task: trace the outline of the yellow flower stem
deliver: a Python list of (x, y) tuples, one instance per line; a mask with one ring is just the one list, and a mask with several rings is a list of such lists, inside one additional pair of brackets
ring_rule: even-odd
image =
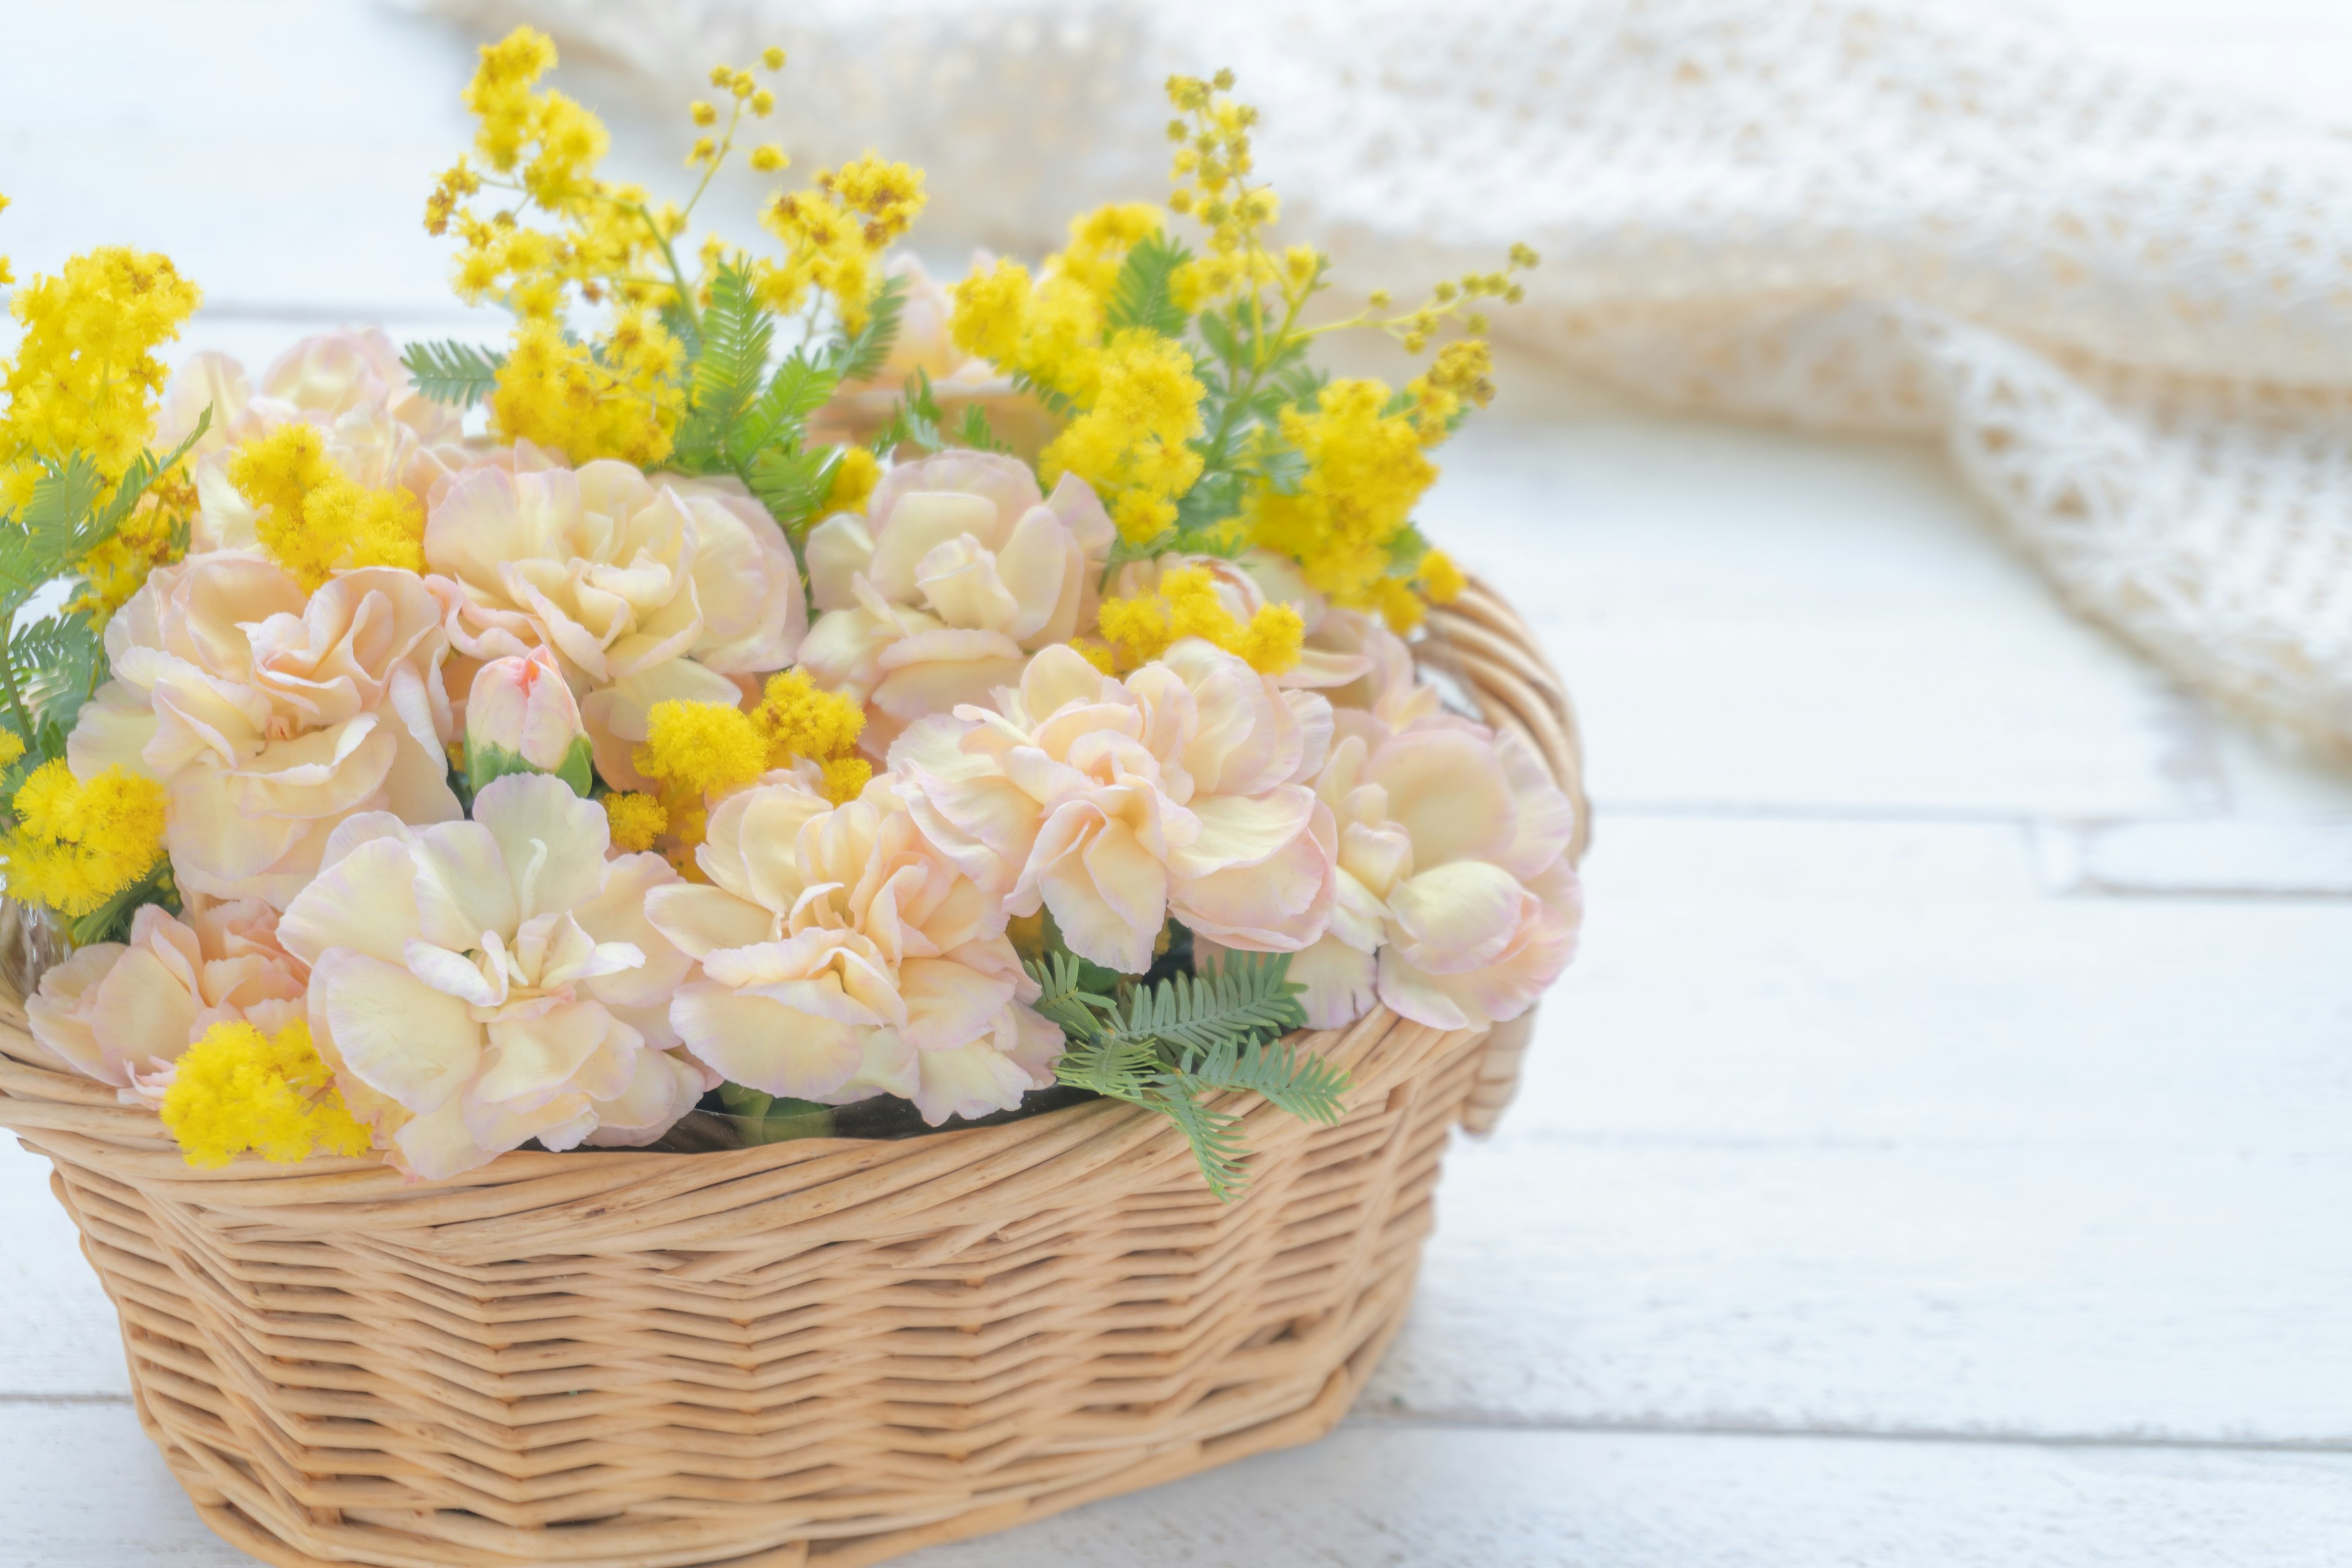
[[(669, 237), (664, 234), (646, 203), (625, 201), (593, 190), (572, 193), (578, 199), (604, 201), (640, 219), (658, 247), (671, 277), (667, 279), (628, 279), (672, 289), (690, 323), (699, 331), (700, 315)], [(486, 177), (479, 182), (484, 187), (520, 192), (524, 189), (520, 184)], [(695, 195), (698, 200), (701, 192), (699, 187)]]
[(688, 219), (730, 151), (744, 109), (744, 100), (737, 98), (732, 100), (732, 109), (728, 128), (709, 163), (701, 180), (681, 211), (681, 221)]
[(699, 334), (701, 320), (692, 289), (688, 284), (669, 237), (665, 234), (644, 202), (625, 202), (596, 193), (586, 193), (593, 199), (604, 199), (635, 216), (643, 223), (659, 248), (671, 277), (667, 285), (672, 289), (689, 322)]
[[(1266, 365), (1271, 362), (1262, 324), (1264, 318), (1262, 303), (1253, 292), (1254, 303), (1261, 306), (1255, 312), (1261, 324), (1249, 376), (1239, 391), (1226, 400), (1203, 459), (1205, 467), (1213, 468), (1225, 460), (1236, 411), (1246, 404), (1263, 380)], [(1282, 325), (1272, 340), (1276, 345), (1287, 340), (1295, 329), (1305, 300), (1304, 295), (1293, 299), (1286, 289), (1286, 312)], [(1257, 250), (1254, 238), (1251, 243), (1253, 251)]]

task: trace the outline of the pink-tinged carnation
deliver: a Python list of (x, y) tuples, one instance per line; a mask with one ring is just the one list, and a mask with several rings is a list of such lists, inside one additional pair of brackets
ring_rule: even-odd
[(576, 700), (549, 650), (540, 647), (522, 656), (509, 656), (482, 664), (472, 679), (466, 712), (467, 762), (470, 784), (478, 787), (504, 773), (530, 769), (563, 777), (584, 795), (590, 788), (590, 750)]
[(730, 795), (715, 808), (696, 858), (709, 883), (656, 887), (646, 899), (646, 919), (702, 966), (702, 978), (678, 990), (670, 1016), (688, 1050), (722, 1077), (770, 1093), (838, 1104), (886, 1092), (912, 1100), (929, 1124), (1016, 1108), (1025, 1091), (1050, 1086), (1061, 1033), (1025, 1005), (1038, 994), (1004, 934), (1005, 916), (993, 900), (924, 840), (889, 776), (874, 779), (860, 798), (835, 808), (812, 790), (804, 769)]
[(1106, 676), (1066, 646), (1043, 649), (992, 710), (968, 705), (913, 726), (890, 753), (924, 834), (1018, 916), (1049, 908), (1072, 952), (1129, 973), (1147, 970), (1164, 921), (1171, 913), (1204, 937), (1238, 948), (1289, 952), (1322, 937), (1336, 893), (1331, 814), (1303, 782), (1320, 768), (1331, 732), (1330, 707), (1317, 695), (1281, 689), (1234, 657), (1192, 638), (1121, 680)]
[(162, 782), (169, 791), (167, 844), (182, 889), (227, 899), (256, 898), (282, 910), (319, 865), (329, 832), (354, 813), (386, 810), (413, 824), (448, 821), (461, 814), (446, 783), (446, 744), (455, 732), (443, 683), (445, 606), (422, 578), (390, 567), (342, 572), (307, 598), (291, 577), (257, 552), (232, 551), (198, 555), (156, 571), (109, 624), (105, 637), (114, 678), (81, 712), (68, 750), (79, 777), (115, 764)]
[(173, 376), (159, 416), (158, 444), (167, 450), (191, 433), (207, 406), (212, 410), (212, 424), (198, 444), (193, 471), (200, 500), (190, 544), (197, 552), (252, 545), (255, 510), (226, 478), (227, 458), (233, 449), (286, 423), (303, 422), (318, 426), (326, 453), (352, 481), (373, 489), (405, 486), (422, 496), (434, 476), (462, 458), (462, 416), (418, 395), (390, 339), (379, 329), (316, 335), (297, 343), (265, 371), (257, 394), (242, 366), (231, 357), (208, 351), (192, 355)]
[(1523, 741), (1441, 714), (1392, 731), (1360, 710), (1356, 725), (1337, 741), (1315, 786), (1337, 820), (1339, 890), (1328, 935), (1293, 960), (1290, 977), (1307, 989), (1303, 1000), (1311, 1027), (1340, 1027), (1369, 1010), (1375, 998), (1402, 1016), (1443, 1029), (1481, 1027), (1518, 1016), (1560, 975), (1573, 955), (1581, 913), (1580, 888), (1567, 853), (1575, 825), (1573, 806)]
[(1422, 679), (1409, 646), (1376, 615), (1335, 607), (1328, 610), (1307, 637), (1308, 651), (1321, 658), (1348, 660), (1360, 667), (1361, 674), (1346, 683), (1323, 689), (1334, 706), (1338, 734), (1362, 734), (1371, 744), (1393, 732), (1427, 722), (1469, 725), (1470, 721), (1444, 714), (1440, 690)]
[(126, 1103), (159, 1104), (179, 1056), (217, 1023), (245, 1021), (271, 1034), (302, 1013), (303, 971), (278, 942), (276, 911), (255, 900), (217, 901), (193, 895), (182, 918), (152, 904), (137, 910), (127, 943), (100, 943), (81, 949), (45, 974), (26, 1008), (33, 1037), (62, 1064), (118, 1089)]
[(646, 898), (677, 878), (651, 854), (609, 860), (604, 812), (552, 776), (515, 773), (491, 783), (476, 796), (473, 819), (414, 829), (385, 814), (355, 817), (335, 832), (318, 876), (285, 912), (278, 932), (289, 951), (312, 965), (307, 1008), (311, 1035), (353, 1114), (373, 1126), (378, 1142), (408, 1174), (429, 1179), (461, 1173), (532, 1139), (555, 1151), (586, 1142), (639, 1144), (655, 1141), (694, 1104), (709, 1080), (646, 1028), (692, 965), (642, 919)]
[(1309, 588), (1295, 561), (1261, 550), (1252, 550), (1234, 559), (1169, 552), (1150, 561), (1129, 562), (1116, 572), (1106, 595), (1124, 599), (1151, 596), (1168, 573), (1187, 568), (1207, 571), (1221, 606), (1244, 626), (1268, 604), (1286, 604), (1299, 613), (1307, 639), (1296, 663), (1275, 676), (1278, 685), (1330, 691), (1360, 681), (1373, 669), (1370, 658), (1339, 645), (1354, 632), (1349, 626), (1337, 638), (1321, 634), (1335, 614), (1323, 595)]
[(956, 451), (893, 468), (878, 482), (863, 518), (846, 512), (824, 521), (809, 535), (807, 555), (814, 599), (821, 614), (800, 654), (802, 664), (818, 683), (867, 703), (869, 719), (861, 743), (877, 757), (913, 721), (986, 700), (992, 690), (1017, 680), (1029, 651), (1066, 641), (1090, 624), (1114, 529), (1091, 488), (1075, 476), (1065, 477), (1048, 500), (1024, 463), (984, 451)]
[(631, 764), (631, 752), (646, 737), (649, 709), (663, 700), (740, 702), (744, 690), (731, 679), (790, 665), (806, 627), (806, 613), (797, 565), (774, 520), (736, 481), (644, 475), (629, 464), (598, 460), (575, 470), (486, 464), (460, 471), (436, 487), (424, 540), (427, 565), (453, 604), (447, 631), (459, 654), (482, 662), (544, 647), (552, 653), (580, 702), (600, 773), (615, 788), (650, 788)]

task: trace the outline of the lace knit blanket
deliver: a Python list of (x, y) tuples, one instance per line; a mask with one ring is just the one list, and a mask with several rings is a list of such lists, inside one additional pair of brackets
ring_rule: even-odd
[(1953, 10), (1860, 0), (1487, 0), (1442, 5), (1380, 0), (420, 0), (488, 29), (524, 21), (682, 92), (710, 66), (780, 41), (795, 55), (780, 129), (803, 167), (876, 146), (930, 170), (928, 229), (1024, 253), (1053, 248), (1073, 210), (1164, 188), (1163, 76), (1232, 64), (1265, 115), (1260, 162), (1286, 199), (1286, 224), (1321, 240), (1361, 285), (1411, 289), (1529, 240), (1545, 255), (1526, 306), (1500, 313), (1496, 329), (1581, 371), (1668, 405), (1843, 430), (1929, 433), (2070, 602), (2212, 696), (2352, 752), (2352, 142), (2284, 111), (2202, 93), (2086, 58), (2056, 36)]

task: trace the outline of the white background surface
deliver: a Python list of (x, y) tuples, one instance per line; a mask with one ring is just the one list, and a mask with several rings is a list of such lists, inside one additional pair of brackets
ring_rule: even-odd
[[(2278, 755), (2066, 616), (1924, 450), (1651, 417), (1522, 369), (1496, 416), (1464, 436), (1424, 521), (1535, 618), (1582, 703), (1601, 814), (1585, 954), (1550, 1004), (1523, 1098), (1494, 1142), (1456, 1151), (1412, 1321), (1349, 1425), (1326, 1443), (908, 1562), (924, 1568), (1625, 1564), (2342, 1564), (2352, 1543), (2352, 780)], [(0, 249), (25, 273), (100, 240), (166, 248), (209, 292), (188, 342), (263, 360), (304, 330), (375, 321), (407, 337), (465, 328), (417, 216), (431, 174), (462, 145), (470, 41), (430, 21), (324, 0), (5, 0), (0, 95)], [(46, 1163), (0, 1144), (0, 1568), (244, 1563), (201, 1528), (134, 1424), (110, 1312), (46, 1187)], [(2336, 111), (2352, 64), (2352, 6), (2311, 0), (2069, 0), (2073, 24), (2119, 58)], [(625, 157), (669, 143), (617, 114)], [(573, 89), (608, 110), (615, 89), (592, 77)]]

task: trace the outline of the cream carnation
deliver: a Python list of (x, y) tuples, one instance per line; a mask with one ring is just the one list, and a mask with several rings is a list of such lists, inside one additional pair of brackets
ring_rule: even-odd
[(100, 943), (83, 948), (45, 973), (25, 1007), (34, 1037), (68, 1067), (122, 1090), (125, 1101), (157, 1104), (178, 1057), (215, 1023), (247, 1021), (271, 1034), (301, 1013), (304, 986), (300, 967), (279, 945), (276, 912), (256, 900), (216, 901), (195, 896), (180, 918), (153, 904), (137, 910), (127, 943)]
[(492, 782), (476, 797), (473, 819), (413, 829), (386, 814), (358, 816), (337, 829), (318, 876), (290, 905), (278, 929), (288, 950), (312, 965), (307, 1008), (312, 1037), (351, 1109), (411, 1174), (434, 1179), (472, 1169), (532, 1139), (555, 1151), (588, 1142), (651, 1142), (693, 1106), (709, 1080), (630, 1020), (678, 985), (691, 963), (642, 920), (645, 899), (676, 877), (656, 856), (608, 858), (604, 812), (551, 776), (517, 773)]
[(648, 788), (629, 760), (633, 747), (645, 740), (649, 708), (664, 700), (738, 702), (744, 691), (730, 677), (773, 670), (791, 663), (807, 624), (799, 572), (774, 520), (734, 481), (646, 476), (625, 463), (598, 460), (575, 470), (485, 464), (457, 472), (436, 487), (424, 542), (427, 565), (452, 601), (448, 635), (461, 655), (482, 661), (547, 647), (580, 700), (599, 773), (617, 789)]
[(1016, 1108), (1026, 1090), (1050, 1086), (1061, 1032), (1024, 1005), (1038, 994), (1003, 933), (1006, 920), (998, 904), (925, 841), (888, 777), (874, 780), (860, 798), (835, 809), (795, 775), (780, 775), (719, 803), (696, 858), (710, 883), (659, 886), (646, 900), (648, 921), (702, 965), (703, 977), (678, 991), (670, 1016), (688, 1050), (725, 1078), (770, 1093), (841, 1104), (883, 1091), (911, 1099), (929, 1123)]
[(318, 426), (326, 455), (354, 482), (369, 489), (409, 488), (420, 494), (457, 456), (463, 416), (420, 395), (386, 333), (370, 329), (311, 336), (298, 342), (265, 370), (257, 394), (243, 367), (228, 355), (205, 351), (191, 356), (173, 377), (159, 415), (158, 442), (167, 449), (193, 432), (198, 417), (209, 407), (213, 422), (197, 447), (194, 473), (200, 511), (192, 527), (191, 547), (199, 551), (250, 546), (255, 541), (255, 510), (227, 479), (227, 461), (232, 449), (289, 422)]
[(1109, 520), (1086, 481), (1067, 475), (1045, 499), (1025, 464), (986, 452), (956, 451), (894, 468), (877, 484), (863, 518), (845, 513), (824, 521), (809, 536), (807, 553), (814, 600), (822, 614), (801, 651), (802, 663), (820, 684), (852, 694), (870, 708), (865, 746), (878, 756), (908, 722), (973, 702), (1018, 678), (1029, 651), (1067, 640), (1091, 622), (1100, 572), (1114, 536)]
[(281, 910), (317, 867), (329, 831), (353, 813), (386, 809), (412, 824), (452, 820), (460, 811), (446, 784), (446, 745), (454, 734), (440, 669), (446, 654), (443, 605), (421, 578), (392, 567), (341, 573), (307, 599), (292, 578), (256, 552), (212, 552), (156, 571), (109, 624), (105, 637), (114, 677), (82, 712), (68, 743), (68, 758), (79, 777), (115, 764), (163, 782), (169, 793), (167, 846), (182, 889), (224, 898), (257, 898)]
[(919, 822), (931, 841), (1020, 916), (1049, 908), (1072, 952), (1130, 973), (1147, 970), (1165, 920), (1171, 913), (1202, 935), (1235, 947), (1287, 952), (1310, 945), (1323, 934), (1335, 894), (1331, 814), (1302, 781), (1320, 769), (1332, 729), (1329, 705), (1311, 693), (1281, 690), (1238, 658), (1195, 639), (1120, 680), (1106, 676), (1066, 646), (1042, 650), (994, 710), (966, 706), (913, 727), (890, 754)]
[(1438, 1028), (1480, 1027), (1518, 1016), (1558, 978), (1573, 955), (1581, 910), (1580, 887), (1568, 852), (1575, 824), (1573, 806), (1523, 742), (1451, 717), (1426, 718), (1394, 731), (1361, 711), (1335, 745), (1316, 785), (1338, 822), (1339, 892), (1328, 934), (1293, 961), (1290, 977), (1307, 988), (1303, 1000), (1311, 1027), (1339, 1027), (1369, 1009), (1375, 997), (1401, 1016)]

